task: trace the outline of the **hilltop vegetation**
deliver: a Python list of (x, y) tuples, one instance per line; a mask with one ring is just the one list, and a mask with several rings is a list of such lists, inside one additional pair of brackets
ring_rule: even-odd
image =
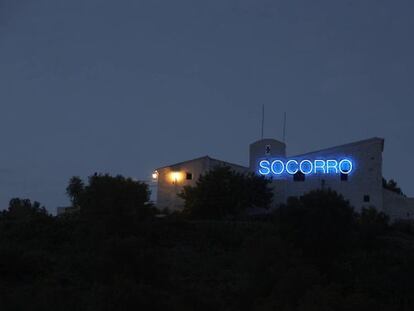
[[(72, 203), (81, 205), (81, 212), (69, 214), (63, 217), (51, 217), (39, 203), (16, 199), (12, 200), (8, 209), (0, 215), (0, 310), (207, 310), (282, 310), (286, 311), (361, 310), (414, 310), (414, 232), (410, 224), (389, 224), (387, 217), (370, 208), (357, 215), (341, 196), (329, 190), (312, 192), (299, 199), (291, 199), (286, 206), (265, 217), (253, 218), (241, 215), (231, 220), (220, 218), (198, 220), (187, 214), (175, 214), (162, 218), (155, 217), (155, 210), (147, 201), (147, 191), (140, 191), (141, 199), (136, 209), (129, 209), (128, 193), (137, 195), (137, 189), (145, 190), (145, 185), (119, 177), (96, 175), (85, 186), (72, 179), (68, 192), (76, 188), (79, 196), (72, 196)], [(119, 212), (114, 206), (119, 204), (124, 207)], [(100, 214), (99, 204), (107, 205)], [(82, 212), (90, 206), (93, 213)]]

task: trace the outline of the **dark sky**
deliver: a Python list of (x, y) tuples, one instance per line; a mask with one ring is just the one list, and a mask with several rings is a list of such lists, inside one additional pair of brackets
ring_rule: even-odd
[(153, 168), (207, 154), (221, 159), (243, 164), (248, 163), (248, 144), (260, 137), (261, 104), (266, 106), (265, 136), (281, 139), (283, 111), (288, 115), (287, 138), (288, 154), (295, 154), (376, 136), (385, 137), (384, 176), (398, 180), (406, 194), (414, 195), (412, 155), (414, 151), (413, 131), (414, 91), (413, 0), (354, 0), (296, 0), (282, 1), (260, 0), (112, 0), (0, 0), (0, 197), (0, 206), (5, 207), (12, 196), (27, 197), (45, 204), (50, 211), (68, 202), (64, 192), (69, 178), (73, 175), (85, 177), (95, 172), (119, 173), (139, 179), (148, 179)]

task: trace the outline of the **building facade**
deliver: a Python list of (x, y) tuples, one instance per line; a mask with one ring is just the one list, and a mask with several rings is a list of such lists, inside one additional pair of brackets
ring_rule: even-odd
[(194, 185), (199, 176), (220, 165), (230, 166), (233, 170), (243, 173), (250, 172), (262, 175), (271, 180), (271, 186), (274, 194), (273, 208), (286, 203), (289, 197), (298, 197), (312, 190), (327, 188), (334, 190), (343, 195), (358, 212), (363, 208), (372, 207), (387, 214), (393, 219), (414, 219), (414, 198), (409, 198), (383, 188), (382, 161), (382, 155), (384, 148), (384, 138), (373, 138), (364, 140), (298, 155), (288, 156), (286, 152), (286, 145), (282, 142), (272, 139), (262, 139), (251, 144), (249, 150), (249, 168), (239, 165), (211, 158), (207, 156), (175, 164), (157, 169), (157, 206), (162, 209), (179, 210), (183, 207), (183, 201), (177, 195), (185, 185)]
[(172, 211), (181, 210), (184, 205), (184, 201), (177, 195), (182, 191), (184, 186), (194, 186), (201, 174), (204, 174), (215, 167), (220, 166), (229, 166), (233, 170), (241, 173), (245, 173), (249, 171), (249, 168), (232, 163), (214, 159), (208, 156), (202, 157), (182, 162), (156, 169), (154, 176), (157, 180), (157, 195), (156, 204), (159, 209), (164, 209), (166, 208)]

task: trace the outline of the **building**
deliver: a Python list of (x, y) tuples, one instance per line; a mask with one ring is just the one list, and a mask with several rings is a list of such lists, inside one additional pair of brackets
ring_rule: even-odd
[(66, 206), (68, 207), (57, 207), (57, 216), (67, 215), (72, 213), (79, 212), (80, 208), (78, 207)]
[(153, 177), (155, 179), (157, 179), (157, 197), (156, 204), (158, 208), (162, 209), (167, 208), (171, 210), (181, 210), (185, 202), (176, 195), (181, 192), (184, 186), (194, 186), (201, 174), (204, 174), (213, 168), (219, 166), (228, 166), (238, 172), (245, 173), (249, 171), (249, 168), (232, 163), (214, 159), (208, 156), (202, 157), (186, 161), (163, 167), (157, 169)]
[(157, 207), (162, 208), (168, 208), (172, 210), (180, 210), (183, 206), (183, 200), (177, 196), (184, 185), (194, 185), (199, 176), (218, 165), (226, 165), (239, 172), (253, 172), (271, 179), (271, 186), (274, 192), (273, 207), (286, 203), (288, 198), (300, 196), (312, 190), (327, 188), (333, 189), (344, 196), (358, 212), (363, 208), (372, 207), (387, 214), (393, 219), (414, 219), (414, 198), (409, 198), (386, 189), (383, 186), (382, 163), (382, 153), (384, 149), (384, 138), (372, 138), (364, 140), (298, 155), (287, 156), (285, 143), (272, 139), (262, 139), (251, 144), (249, 152), (249, 168), (231, 163), (214, 159), (207, 156), (175, 164), (157, 169)]

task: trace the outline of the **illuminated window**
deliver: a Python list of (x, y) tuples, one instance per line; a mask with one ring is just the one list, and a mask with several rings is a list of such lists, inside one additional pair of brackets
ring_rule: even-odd
[(300, 171), (299, 171), (293, 175), (293, 180), (296, 182), (301, 182), (305, 181), (305, 174)]
[(186, 175), (186, 180), (192, 180), (193, 178), (193, 177), (192, 173), (187, 172)]
[(364, 195), (363, 200), (365, 202), (370, 202), (370, 196), (368, 195)]
[(173, 171), (172, 173), (171, 171), (170, 178), (173, 184), (176, 184), (180, 182), (183, 178), (184, 177), (182, 173), (178, 171)]
[(341, 173), (340, 176), (340, 180), (343, 181), (347, 181), (348, 179), (348, 174)]

